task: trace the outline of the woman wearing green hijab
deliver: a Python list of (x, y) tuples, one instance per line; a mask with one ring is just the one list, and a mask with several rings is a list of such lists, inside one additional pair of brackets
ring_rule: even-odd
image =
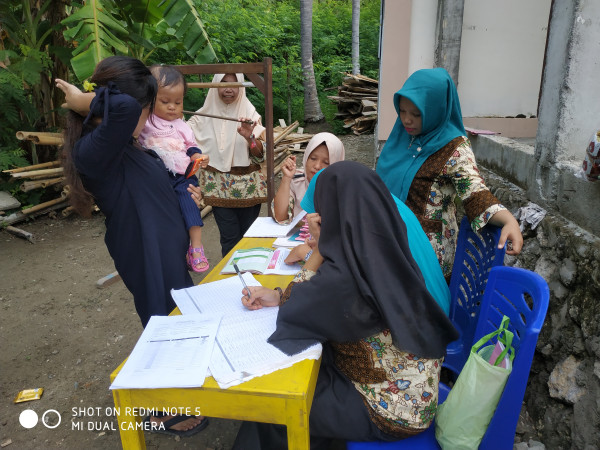
[(478, 170), (472, 150), (463, 125), (460, 104), (456, 87), (445, 68), (419, 70), (411, 75), (400, 90), (393, 96), (398, 118), (378, 160), (376, 170), (392, 193), (402, 201), (414, 212), (436, 253), (446, 280), (450, 279), (455, 252), (458, 230), (455, 198), (460, 197), (472, 227), (476, 231), (488, 223), (501, 227), (502, 231), (498, 246), (502, 248), (508, 242), (506, 254), (517, 255), (521, 251), (523, 240), (518, 223), (512, 215), (488, 189)]

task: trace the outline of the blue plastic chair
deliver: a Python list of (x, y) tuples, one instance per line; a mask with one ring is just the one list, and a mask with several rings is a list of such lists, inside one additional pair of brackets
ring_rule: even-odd
[[(479, 447), (485, 450), (513, 450), (514, 438), (537, 340), (547, 312), (549, 300), (549, 290), (546, 281), (539, 275), (531, 271), (514, 267), (494, 267), (490, 272), (481, 307), (481, 312), (471, 346), (484, 335), (498, 329), (504, 314), (510, 318), (509, 329), (514, 333), (513, 344), (515, 351), (512, 370), (497, 407)], [(364, 450), (381, 449), (392, 450), (441, 449), (435, 438), (435, 423), (425, 431), (414, 437), (394, 442), (347, 442), (347, 450)], [(447, 387), (440, 383), (440, 401), (445, 400)]]
[(505, 248), (499, 249), (497, 247), (501, 232), (500, 228), (488, 224), (477, 232), (473, 231), (466, 216), (464, 216), (461, 222), (458, 236), (457, 245), (450, 285), (451, 299), (449, 317), (460, 334), (460, 338), (448, 345), (443, 366), (451, 370), (455, 378), (459, 374), (467, 359), (471, 348), (485, 288), (491, 268), (497, 266), (502, 266), (504, 262)]

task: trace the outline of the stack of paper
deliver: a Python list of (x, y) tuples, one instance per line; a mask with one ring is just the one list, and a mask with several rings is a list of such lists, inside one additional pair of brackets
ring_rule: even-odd
[(203, 385), (219, 324), (220, 316), (207, 315), (169, 316), (152, 316), (127, 361), (111, 385), (109, 389), (199, 387)]
[[(198, 314), (223, 315), (218, 331), (212, 355), (209, 365), (211, 373), (221, 388), (226, 388), (292, 365), (304, 359), (319, 359), (323, 347), (318, 344), (296, 355), (290, 357), (267, 342), (268, 337), (275, 331), (278, 307), (267, 307), (253, 311), (247, 310), (241, 303), (242, 284), (238, 276), (171, 292), (176, 303), (184, 315)], [(243, 278), (248, 286), (260, 286), (259, 282), (249, 273), (244, 273)]]
[(249, 228), (244, 235), (244, 237), (284, 237), (288, 235), (302, 218), (307, 214), (304, 210), (294, 218), (290, 224), (284, 225), (280, 225), (272, 217), (258, 217)]

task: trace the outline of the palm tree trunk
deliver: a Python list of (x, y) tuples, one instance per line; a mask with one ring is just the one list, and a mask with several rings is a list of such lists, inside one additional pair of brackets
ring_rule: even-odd
[(325, 119), (320, 107), (317, 93), (312, 56), (312, 0), (300, 0), (300, 7), (301, 29), (301, 60), (303, 76), (304, 96), (304, 120), (307, 122), (318, 122)]
[(360, 26), (360, 0), (352, 0), (352, 73), (355, 75), (360, 74), (359, 50)]

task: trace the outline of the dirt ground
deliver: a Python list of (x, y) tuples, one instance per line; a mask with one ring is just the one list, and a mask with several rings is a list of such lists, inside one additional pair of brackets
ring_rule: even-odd
[[(132, 297), (121, 281), (103, 289), (96, 288), (96, 281), (116, 270), (104, 244), (104, 217), (98, 212), (91, 219), (42, 217), (16, 226), (33, 234), (34, 244), (0, 230), (0, 337), (3, 343), (0, 355), (0, 446), (7, 449), (112, 449), (121, 447), (117, 421), (110, 412), (113, 405), (109, 375), (130, 353), (143, 329), (134, 308)], [(148, 449), (229, 449), (235, 437), (240, 422), (211, 418), (209, 427), (193, 437), (181, 439), (164, 435), (144, 433)], [(372, 134), (360, 136), (342, 136), (346, 149), (346, 159), (357, 160), (371, 167), (374, 138)], [(205, 219), (203, 239), (207, 257), (213, 266), (220, 260), (219, 234), (213, 217), (210, 213)], [(44, 388), (41, 400), (15, 404), (13, 400), (20, 390)], [(23, 410), (34, 410), (40, 421), (30, 429), (23, 428), (19, 419)], [(205, 274), (193, 274), (194, 282), (199, 283)], [(263, 205), (262, 216), (267, 214)]]

